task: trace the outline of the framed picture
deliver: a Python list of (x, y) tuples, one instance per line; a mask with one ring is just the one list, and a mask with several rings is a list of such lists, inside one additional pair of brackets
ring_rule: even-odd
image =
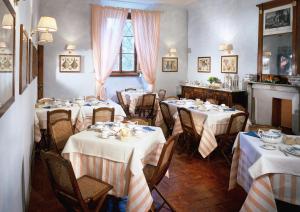
[(211, 57), (198, 57), (198, 72), (206, 73), (210, 73), (211, 71)]
[(23, 92), (26, 88), (28, 83), (29, 83), (30, 79), (29, 60), (28, 62), (29, 56), (29, 44), (28, 35), (24, 28), (22, 24), (20, 26), (20, 54), (19, 73), (19, 94), (22, 94)]
[(0, 52), (0, 72), (13, 72), (13, 64), (14, 66), (13, 58), (13, 54), (1, 54)]
[(38, 56), (37, 49), (31, 40), (30, 39), (29, 49), (30, 61), (29, 59), (30, 63), (29, 61), (30, 69), (30, 83), (38, 74)]
[(221, 56), (221, 73), (229, 73), (236, 74), (238, 71), (238, 55), (229, 55), (227, 56)]
[(162, 71), (165, 72), (178, 72), (178, 58), (176, 57), (163, 57), (162, 60)]
[(264, 35), (280, 34), (285, 33), (292, 32), (293, 12), (293, 6), (292, 4), (288, 4), (286, 5), (274, 8), (267, 10), (264, 11), (263, 36)]
[(80, 72), (81, 70), (81, 56), (79, 55), (61, 55), (59, 56), (60, 72)]

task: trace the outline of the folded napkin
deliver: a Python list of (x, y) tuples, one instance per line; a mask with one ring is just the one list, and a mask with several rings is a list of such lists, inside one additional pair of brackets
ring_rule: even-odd
[(233, 108), (229, 108), (227, 109), (223, 109), (223, 111), (235, 111), (235, 109)]
[(143, 127), (143, 130), (150, 131), (154, 131), (156, 130), (149, 127)]
[(253, 131), (250, 131), (243, 134), (253, 137), (260, 138), (257, 134), (257, 133)]
[(289, 145), (293, 145), (297, 144), (300, 145), (300, 136), (286, 135), (284, 135), (283, 138), (283, 143)]

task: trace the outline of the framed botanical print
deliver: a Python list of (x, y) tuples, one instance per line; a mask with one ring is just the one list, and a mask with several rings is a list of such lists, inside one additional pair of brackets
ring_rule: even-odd
[(292, 32), (293, 12), (293, 6), (292, 4), (288, 4), (283, 6), (273, 8), (266, 10), (264, 10), (263, 29), (263, 35), (281, 34), (284, 33)]
[(229, 55), (227, 56), (221, 56), (221, 73), (229, 73), (236, 74), (238, 71), (238, 55)]
[(29, 44), (28, 35), (24, 28), (22, 24), (20, 26), (20, 54), (19, 73), (19, 94), (22, 94), (30, 80), (29, 60)]
[(0, 53), (0, 72), (12, 72), (14, 67), (13, 68), (14, 64), (13, 59), (13, 54), (6, 54)]
[(165, 72), (178, 72), (178, 58), (176, 57), (163, 57), (162, 60), (162, 71)]
[(198, 72), (206, 73), (210, 73), (211, 71), (211, 57), (198, 57)]
[(59, 59), (60, 72), (71, 72), (69, 73), (76, 72), (80, 72), (81, 70), (81, 56), (79, 55), (61, 55), (60, 54)]

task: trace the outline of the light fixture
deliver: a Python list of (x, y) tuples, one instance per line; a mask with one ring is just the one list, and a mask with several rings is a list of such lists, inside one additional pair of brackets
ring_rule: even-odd
[(169, 51), (169, 56), (173, 56), (176, 55), (177, 51), (177, 49), (175, 48), (170, 48)]
[(4, 49), (8, 47), (7, 46), (6, 42), (2, 41), (0, 41), (0, 49)]
[(53, 42), (53, 37), (51, 33), (47, 32), (42, 32), (41, 34), (40, 32), (39, 39), (38, 43), (40, 44), (44, 44), (48, 43)]
[(71, 44), (67, 44), (65, 47), (66, 50), (70, 52), (68, 53), (72, 53), (72, 50), (73, 52), (76, 48), (76, 45)]
[(13, 16), (10, 14), (6, 14), (3, 16), (2, 23), (1, 27), (4, 29), (12, 29), (14, 24)]
[(231, 44), (225, 43), (223, 43), (219, 45), (219, 51), (227, 51), (228, 55), (229, 53), (230, 55), (233, 50), (233, 45)]
[(46, 16), (42, 16), (39, 21), (37, 27), (36, 31), (37, 30), (39, 32), (56, 32), (57, 30), (57, 26), (55, 18), (50, 17)]
[(263, 56), (269, 58), (273, 55), (272, 54), (270, 51), (265, 51), (264, 53), (263, 51)]

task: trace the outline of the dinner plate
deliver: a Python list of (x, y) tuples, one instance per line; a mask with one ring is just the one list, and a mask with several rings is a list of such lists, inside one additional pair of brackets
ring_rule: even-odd
[(277, 149), (276, 146), (268, 144), (263, 144), (265, 145), (261, 145), (260, 147), (266, 150), (276, 150)]
[(291, 147), (287, 147), (282, 150), (289, 154), (299, 157), (300, 157), (300, 149), (296, 148), (292, 146)]

